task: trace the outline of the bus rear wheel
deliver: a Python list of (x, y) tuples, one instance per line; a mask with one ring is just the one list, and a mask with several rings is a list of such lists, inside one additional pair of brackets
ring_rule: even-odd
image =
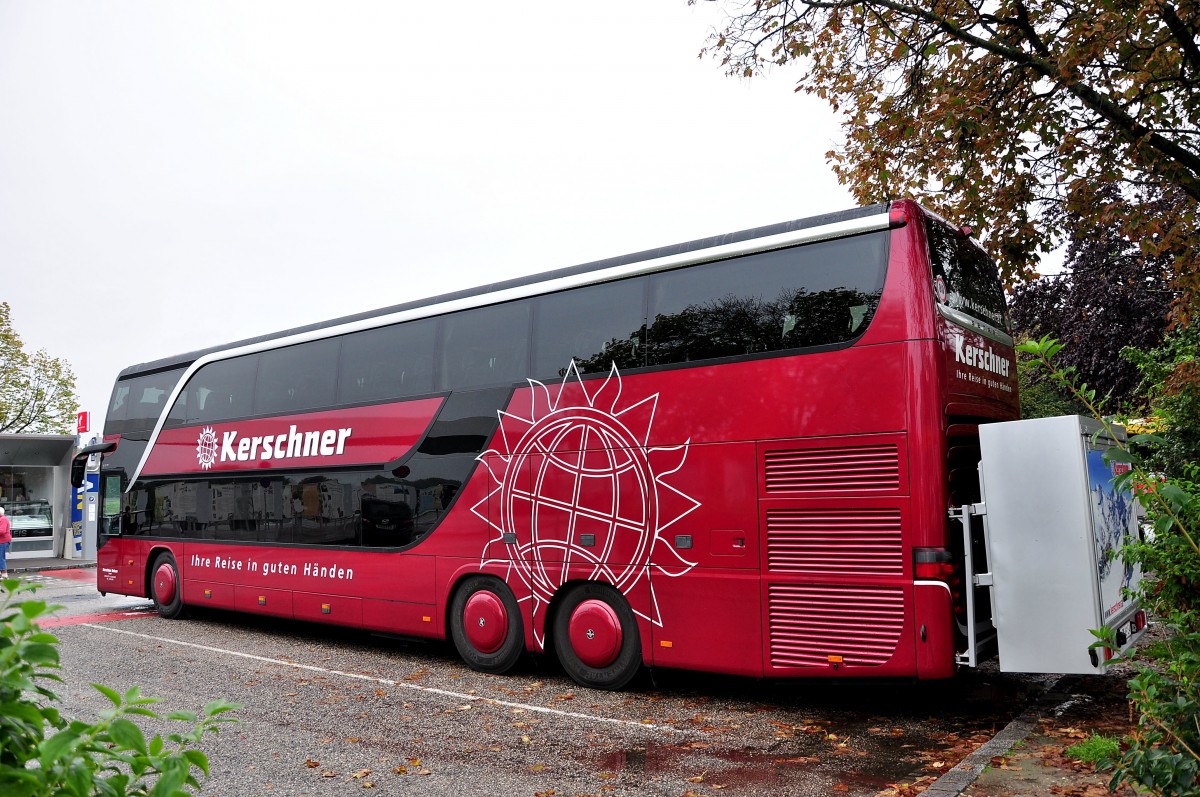
[(642, 665), (642, 650), (636, 618), (624, 597), (612, 587), (596, 583), (584, 583), (571, 588), (556, 611), (553, 624), (553, 642), (559, 661), (570, 677), (581, 685), (597, 689), (616, 690), (625, 686), (637, 675)]
[(501, 580), (487, 576), (472, 576), (465, 581), (455, 593), (451, 606), (451, 636), (460, 656), (473, 669), (481, 672), (501, 674), (510, 671), (519, 661), (525, 647), (523, 623), (518, 602), (512, 592)]
[(182, 591), (182, 584), (174, 557), (168, 552), (163, 552), (155, 559), (151, 569), (151, 595), (157, 612), (164, 618), (173, 619), (179, 617), (183, 612)]

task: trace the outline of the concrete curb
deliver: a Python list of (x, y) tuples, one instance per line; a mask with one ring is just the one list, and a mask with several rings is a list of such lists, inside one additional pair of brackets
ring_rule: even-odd
[(1022, 714), (1015, 718), (989, 741), (983, 744), (927, 788), (923, 793), (932, 797), (957, 797), (979, 777), (994, 757), (1006, 754), (1014, 745), (1023, 740), (1032, 732), (1047, 709), (1064, 701), (1065, 694), (1077, 676), (1062, 676), (1035, 700)]
[(97, 567), (97, 562), (93, 560), (62, 560), (51, 562), (44, 562), (24, 564), (19, 564), (19, 560), (9, 560), (9, 574), (26, 573), (33, 573), (47, 571), (74, 569), (91, 569)]

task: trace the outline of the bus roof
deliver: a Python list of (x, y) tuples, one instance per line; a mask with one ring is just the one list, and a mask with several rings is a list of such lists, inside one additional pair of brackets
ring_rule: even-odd
[(186, 366), (204, 355), (251, 344), (259, 343), (371, 318), (449, 301), (484, 295), (503, 290), (638, 262), (690, 252), (862, 218), (887, 212), (888, 203), (880, 203), (846, 210), (777, 223), (613, 257), (416, 300), (218, 345), (126, 367), (118, 375), (118, 381), (128, 377)]

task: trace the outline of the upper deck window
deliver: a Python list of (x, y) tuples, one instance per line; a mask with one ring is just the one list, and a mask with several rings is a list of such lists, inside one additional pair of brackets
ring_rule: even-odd
[(815, 243), (665, 272), (653, 277), (648, 324), (648, 364), (655, 365), (845, 343), (861, 336), (874, 313), (882, 291), (887, 262), (887, 232), (881, 232)]

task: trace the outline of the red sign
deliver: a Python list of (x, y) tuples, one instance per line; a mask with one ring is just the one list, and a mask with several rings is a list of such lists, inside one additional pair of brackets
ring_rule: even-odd
[(85, 411), (77, 413), (77, 432), (81, 434), (86, 433), (90, 431), (90, 412)]
[(172, 473), (194, 473), (322, 466), (329, 467), (384, 463), (400, 458), (422, 437), (441, 406), (442, 398), (430, 398), (396, 403), (162, 430), (142, 472), (143, 476)]

